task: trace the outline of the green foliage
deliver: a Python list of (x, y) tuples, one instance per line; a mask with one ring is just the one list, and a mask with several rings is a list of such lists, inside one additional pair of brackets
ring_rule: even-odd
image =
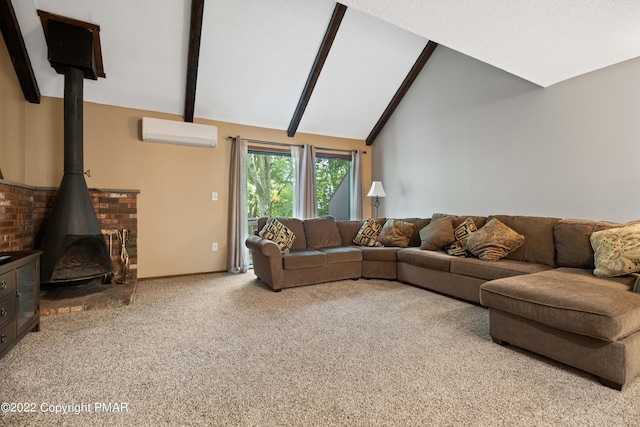
[[(247, 177), (248, 185), (247, 189), (248, 217), (253, 218), (264, 216), (274, 216), (289, 217), (293, 215), (293, 166), (291, 157), (286, 154), (252, 152), (248, 153), (247, 170)], [(350, 160), (337, 158), (316, 158), (316, 182), (318, 213), (319, 217), (328, 214), (330, 200), (343, 179), (348, 174), (350, 166)]]
[(293, 170), (291, 157), (283, 155), (258, 153), (249, 153), (247, 164), (248, 168), (247, 175), (248, 186), (247, 190), (248, 218), (257, 218), (263, 216), (275, 216), (290, 217), (293, 213), (293, 193), (292, 182)]

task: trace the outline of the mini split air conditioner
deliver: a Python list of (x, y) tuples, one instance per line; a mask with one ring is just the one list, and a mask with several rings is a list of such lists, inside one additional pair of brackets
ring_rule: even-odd
[(153, 118), (142, 117), (142, 141), (195, 146), (212, 148), (217, 146), (217, 126), (199, 124), (169, 120), (165, 120)]

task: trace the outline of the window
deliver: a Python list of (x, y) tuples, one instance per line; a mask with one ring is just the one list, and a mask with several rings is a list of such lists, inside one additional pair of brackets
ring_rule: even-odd
[(351, 163), (351, 158), (335, 157), (331, 157), (327, 155), (317, 155), (315, 163), (315, 169), (317, 200), (318, 216), (331, 215), (338, 219), (349, 220), (349, 174)]
[[(289, 217), (293, 215), (293, 165), (291, 155), (288, 150), (273, 151), (249, 149), (247, 161), (247, 209), (249, 221), (249, 234), (255, 234), (258, 218), (264, 216), (274, 216)], [(351, 162), (350, 157), (318, 153), (316, 156), (315, 167), (318, 216), (332, 215), (339, 219), (349, 219), (349, 173)]]
[(249, 221), (249, 233), (254, 235), (257, 224), (257, 219), (263, 216), (272, 216), (291, 217), (293, 210), (293, 187), (292, 183), (293, 173), (293, 164), (289, 152), (270, 152), (249, 150), (247, 160), (247, 209)]

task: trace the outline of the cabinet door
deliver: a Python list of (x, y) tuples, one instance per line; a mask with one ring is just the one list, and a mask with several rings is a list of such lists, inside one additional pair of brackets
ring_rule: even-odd
[(18, 334), (22, 333), (24, 329), (37, 315), (37, 302), (36, 287), (38, 283), (37, 278), (37, 262), (32, 262), (17, 269), (17, 299), (18, 305), (17, 309), (18, 319)]

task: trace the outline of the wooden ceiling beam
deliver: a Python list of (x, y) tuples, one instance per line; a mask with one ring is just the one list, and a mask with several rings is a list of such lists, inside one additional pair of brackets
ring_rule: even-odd
[(14, 9), (10, 0), (0, 0), (0, 28), (9, 54), (25, 98), (28, 102), (40, 104), (40, 93), (36, 78), (34, 73)]
[(415, 80), (435, 50), (438, 45), (437, 42), (429, 41), (407, 75), (389, 104), (372, 130), (366, 140), (366, 145), (372, 145), (375, 140)]
[(194, 118), (197, 81), (199, 58), (203, 18), (204, 0), (192, 0), (190, 26), (188, 46), (187, 71), (184, 118), (184, 122), (193, 122)]
[(309, 101), (332, 45), (346, 11), (347, 7), (339, 3), (336, 3), (331, 19), (317, 54), (305, 85), (293, 116), (287, 131), (288, 137), (293, 137), (296, 132)]

